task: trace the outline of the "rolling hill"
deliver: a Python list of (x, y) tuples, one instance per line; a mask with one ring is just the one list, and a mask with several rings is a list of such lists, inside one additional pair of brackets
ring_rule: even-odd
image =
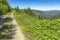
[(34, 10), (32, 10), (34, 14), (38, 15), (39, 16), (44, 16), (48, 18), (51, 18), (57, 16), (59, 19), (60, 17), (60, 10), (56, 10), (46, 11)]

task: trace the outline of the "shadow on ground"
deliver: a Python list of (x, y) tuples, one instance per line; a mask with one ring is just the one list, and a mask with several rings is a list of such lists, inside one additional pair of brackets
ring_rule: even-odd
[(15, 34), (16, 34), (15, 30), (16, 32), (16, 28), (15, 25), (9, 23), (14, 20), (12, 19), (14, 18), (8, 18), (10, 17), (6, 18), (5, 22), (7, 23), (5, 24), (4, 24), (2, 28), (0, 30), (0, 40), (5, 39), (3, 40), (13, 39)]
[(0, 18), (0, 27), (4, 21), (6, 18)]

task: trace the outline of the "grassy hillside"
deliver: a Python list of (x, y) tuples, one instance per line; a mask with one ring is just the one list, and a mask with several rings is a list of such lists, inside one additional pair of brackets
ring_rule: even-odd
[(26, 39), (27, 40), (60, 40), (60, 19), (56, 19), (51, 21), (52, 20), (44, 19), (42, 20), (37, 18), (36, 16), (29, 15), (25, 13), (17, 12), (16, 11), (14, 15), (16, 19), (16, 20), (18, 23), (21, 29), (25, 35)]

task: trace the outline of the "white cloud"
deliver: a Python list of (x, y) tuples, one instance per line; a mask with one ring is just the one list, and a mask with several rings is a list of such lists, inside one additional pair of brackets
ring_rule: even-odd
[(58, 6), (54, 6), (56, 7), (52, 6), (47, 7), (49, 6), (43, 6), (45, 7), (39, 6), (41, 7), (32, 7), (31, 9), (41, 10), (45, 11), (50, 10), (60, 10), (60, 7)]

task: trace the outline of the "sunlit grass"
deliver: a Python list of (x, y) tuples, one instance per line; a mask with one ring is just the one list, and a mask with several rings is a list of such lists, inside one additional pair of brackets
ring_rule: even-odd
[(22, 13), (17, 13), (16, 11), (15, 15), (14, 15), (16, 20), (24, 34), (25, 34), (26, 40), (60, 40), (60, 35), (59, 37), (60, 33), (59, 31), (60, 29), (60, 19), (56, 19), (51, 21), (52, 20), (44, 19), (45, 20), (36, 19), (35, 17), (27, 15), (28, 14)]

